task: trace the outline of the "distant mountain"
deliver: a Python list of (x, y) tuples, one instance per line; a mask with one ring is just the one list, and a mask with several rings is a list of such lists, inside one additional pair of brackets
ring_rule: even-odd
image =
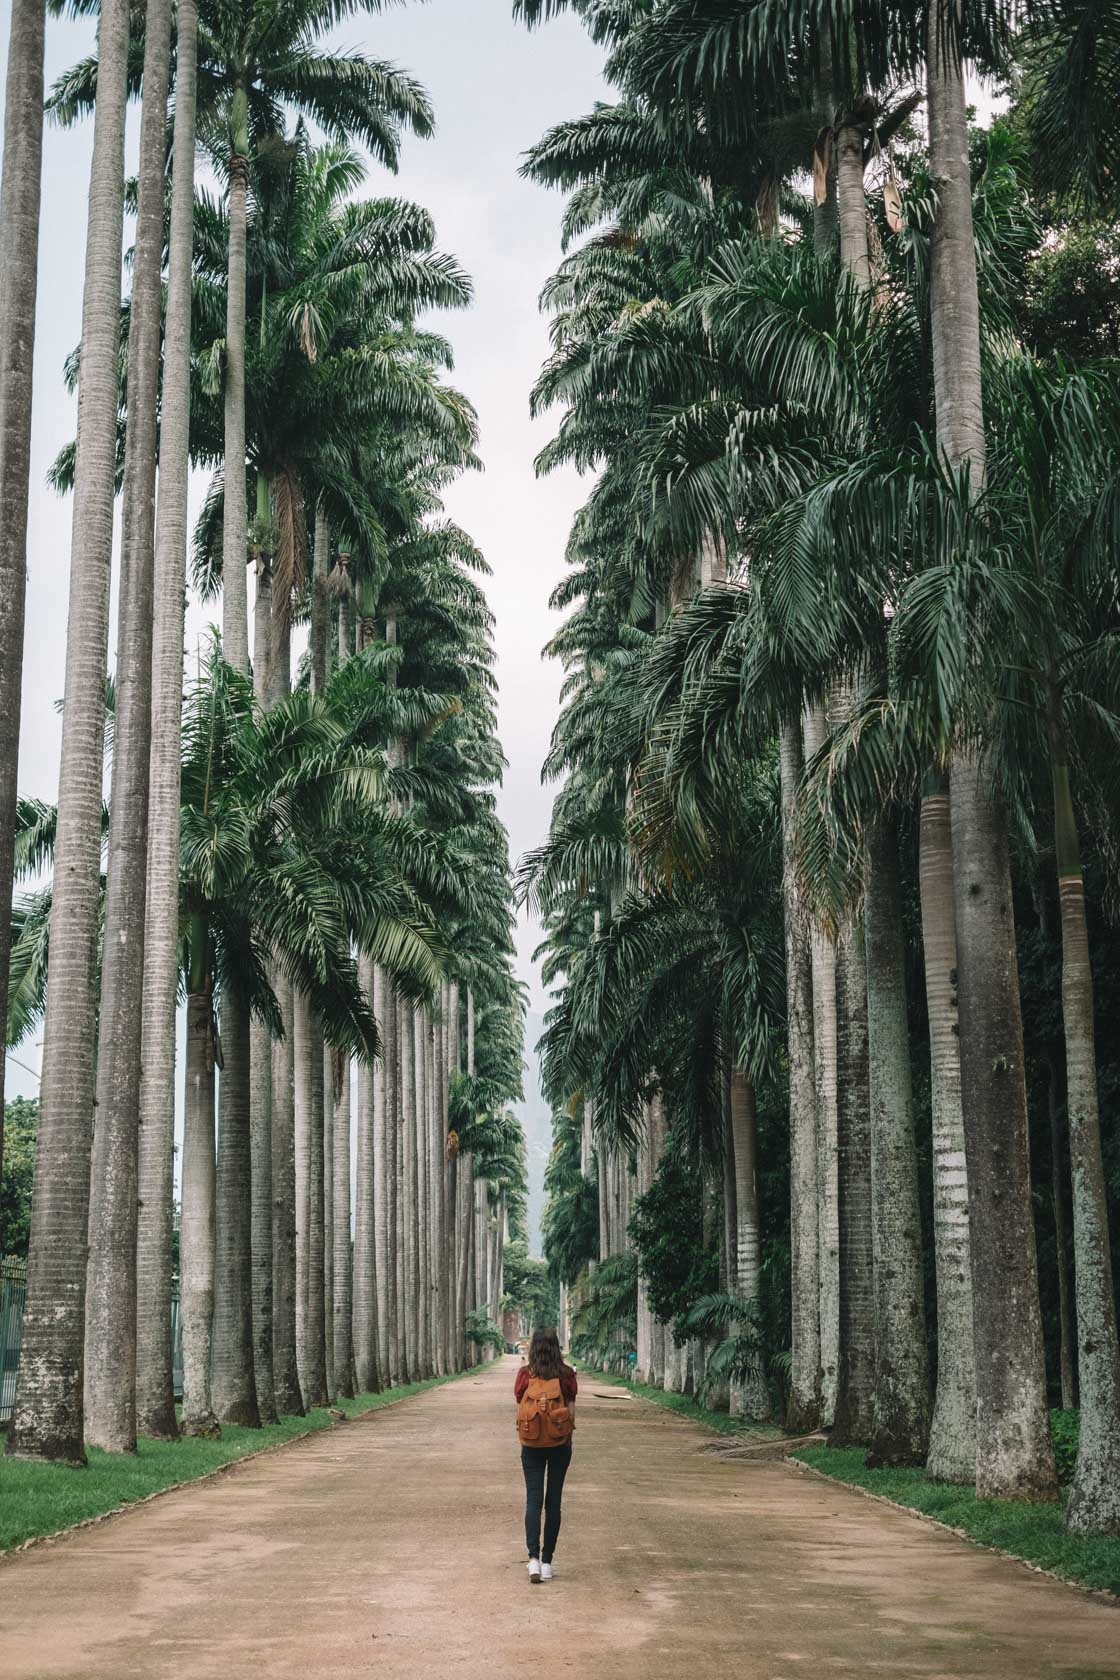
[(526, 1136), (529, 1180), (529, 1249), (531, 1255), (540, 1257), (542, 1253), (540, 1223), (544, 1201), (544, 1174), (552, 1144), (551, 1111), (541, 1092), (539, 1069), (535, 1046), (545, 1026), (541, 1016), (528, 1013), (525, 1026), (526, 1066), (524, 1083), (525, 1100), (514, 1108)]

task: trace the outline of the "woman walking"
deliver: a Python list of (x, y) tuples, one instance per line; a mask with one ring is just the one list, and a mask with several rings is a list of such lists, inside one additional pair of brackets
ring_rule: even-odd
[[(529, 1581), (534, 1584), (553, 1579), (553, 1557), (560, 1530), (563, 1485), (571, 1459), (575, 1401), (578, 1389), (576, 1373), (562, 1361), (557, 1332), (553, 1329), (534, 1331), (526, 1364), (517, 1373), (514, 1396), (518, 1402), (517, 1424), (526, 1492), (525, 1520)], [(542, 1507), (544, 1516), (543, 1546), (541, 1535)]]

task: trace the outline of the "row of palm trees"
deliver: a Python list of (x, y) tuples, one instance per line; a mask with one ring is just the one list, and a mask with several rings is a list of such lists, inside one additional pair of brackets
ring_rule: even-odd
[[(458, 1370), (496, 1340), (508, 1208), (523, 1192), (524, 1145), (506, 1106), (520, 1091), (521, 998), (512, 977), (509, 861), (493, 797), (503, 764), (495, 733), (490, 619), (473, 542), (443, 514), (443, 487), (476, 464), (474, 410), (445, 380), (451, 347), (417, 322), (423, 309), (465, 307), (471, 286), (417, 205), (361, 194), (367, 171), (354, 141), (395, 169), (402, 131), (432, 131), (426, 93), (396, 67), (320, 46), (338, 11), (325, 4), (104, 4), (95, 55), (59, 78), (46, 107), (63, 124), (92, 113), (94, 129), (81, 341), (68, 368), (78, 396), (78, 433), (51, 471), (75, 502), (58, 806), (9, 799), (0, 819), (17, 873), (40, 879), (14, 910), (8, 1037), (43, 1022), (42, 1079), (22, 1364), (7, 1450), (80, 1464), (87, 1446), (131, 1452), (139, 1432), (163, 1437), (268, 1421), (335, 1397)], [(42, 4), (20, 2), (12, 39), (8, 84), (33, 90), (6, 108), (3, 217), (4, 291), (33, 320), (35, 272), (21, 267), (42, 138)], [(29, 359), (24, 338), (20, 366), (3, 384), (4, 466), (26, 489)], [(221, 628), (184, 671), (187, 571), (202, 597), (221, 595)], [(114, 502), (122, 500), (116, 673), (105, 688)], [(171, 1311), (177, 1235), (185, 1359), (181, 1418), (172, 1387)], [(175, 1222), (176, 1015), (185, 999), (180, 1216)], [(141, 98), (139, 176), (125, 182), (124, 118), (129, 96)], [(192, 465), (213, 471), (188, 563), (188, 478)], [(120, 296), (125, 204), (137, 217), (129, 297)], [(293, 668), (293, 627), (309, 623), (307, 657)], [(21, 637), (2, 651), (18, 695)]]
[[(873, 1462), (915, 1463), (988, 1496), (1055, 1497), (1032, 1203), (1011, 841), (1031, 847), (1040, 892), (1055, 903), (1062, 941), (1061, 1015), (1072, 1190), (1081, 1437), (1066, 1521), (1084, 1532), (1120, 1533), (1120, 1362), (1102, 1149), (1082, 834), (1099, 857), (1116, 810), (1118, 386), (1112, 366), (1071, 366), (1023, 340), (1017, 308), (1027, 254), (1043, 243), (1029, 176), (1061, 215), (1114, 193), (1081, 110), (1098, 110), (1114, 20), (1079, 4), (765, 4), (763, 0), (518, 0), (530, 25), (572, 9), (606, 48), (617, 101), (551, 130), (527, 158), (530, 177), (568, 190), (565, 261), (544, 292), (554, 343), (534, 400), (564, 413), (541, 470), (566, 462), (599, 475), (570, 535), (571, 572), (553, 603), (573, 610), (549, 648), (569, 673), (546, 774), (562, 781), (548, 841), (522, 864), (521, 889), (546, 915), (546, 973), (561, 984), (543, 1042), (546, 1082), (558, 1116), (546, 1241), (567, 1284), (591, 1261), (587, 1319), (636, 1344), (640, 1373), (675, 1386), (704, 1380), (703, 1336), (718, 1327), (735, 1410), (768, 1413), (766, 1298), (782, 1233), (761, 1227), (777, 1167), (788, 1159), (787, 1425), (868, 1446)], [(673, 1257), (651, 1258), (647, 1215), (682, 1159), (704, 1161), (697, 1242), (721, 1257), (672, 1337), (664, 1329)], [(915, 1127), (911, 982), (924, 979), (932, 1116), (932, 1182), (923, 1187)], [(969, 136), (964, 62), (1015, 81), (1014, 122)], [(927, 1335), (921, 1207), (932, 1198), (936, 1336)], [(776, 1159), (761, 1157), (759, 1112), (779, 1089), (785, 1135), (761, 1128)]]

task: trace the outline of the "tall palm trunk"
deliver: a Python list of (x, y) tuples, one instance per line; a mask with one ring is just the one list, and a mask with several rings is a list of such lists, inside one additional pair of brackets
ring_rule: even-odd
[(272, 1227), (273, 1317), (272, 1323), (274, 1398), (279, 1415), (301, 1415), (304, 1409), (298, 1359), (298, 1259), (295, 1123), (294, 991), (289, 981), (278, 971), (272, 981), (285, 1031), (283, 1037), (273, 1042), (271, 1065)]
[(872, 1438), (874, 1387), (874, 1309), (866, 971), (863, 928), (858, 923), (837, 945), (838, 1160), (840, 1247), (840, 1355), (836, 1409), (829, 1443), (836, 1445), (866, 1444)]
[[(6, 1021), (11, 941), (11, 906), (21, 707), (34, 350), (42, 160), (44, 64), (44, 0), (13, 0), (10, 21), (0, 205), (0, 502), (5, 514), (0, 526), (0, 1008)], [(3, 1180), (4, 1108), (4, 1060), (0, 1057), (0, 1185)]]
[(940, 777), (926, 789), (921, 805), (920, 886), (928, 1019), (930, 1028), (934, 1230), (937, 1290), (937, 1382), (926, 1471), (935, 1480), (965, 1483), (975, 1478), (975, 1369), (967, 1175), (961, 1102), (959, 1035), (956, 1001), (956, 946), (953, 900), (951, 821), (947, 786)]
[(399, 1005), (401, 1054), (400, 1067), (403, 1206), (404, 1225), (403, 1236), (406, 1371), (409, 1382), (418, 1380), (421, 1374), (419, 1347), (420, 1320), (419, 1301), (419, 1261), (416, 1216), (417, 1189), (416, 1111), (414, 1014), (412, 1004), (402, 998)]
[[(821, 1423), (827, 1428), (834, 1416), (839, 1358), (839, 1227), (837, 1137), (837, 1083), (836, 950), (834, 940), (814, 924), (810, 936), (813, 995), (813, 1030), (816, 1088), (819, 1306), (821, 1353)], [(807, 710), (802, 724), (806, 759), (823, 747), (826, 733), (826, 712), (820, 703)], [(821, 218), (814, 218), (815, 231)]]
[(432, 1374), (434, 1367), (431, 1339), (431, 1200), (430, 1127), (427, 1108), (428, 1094), (427, 1054), (428, 1040), (426, 1012), (417, 1005), (413, 1013), (414, 1069), (416, 1127), (417, 1291), (417, 1334), (421, 1375), (426, 1378)]
[(87, 1226), (96, 1052), (95, 986), (101, 839), (102, 760), (115, 466), (124, 177), (124, 141), (129, 15), (127, 0), (103, 0), (99, 24), (99, 64), (86, 248), (65, 682), (55, 861), (50, 974), (47, 994), (29, 1262), (20, 1369), (6, 1450), (19, 1455), (84, 1463), (82, 1400)]
[(214, 1028), (212, 994), (206, 988), (188, 992), (187, 1005), (181, 1224), (180, 1229), (181, 1313), (183, 1344), (183, 1393), (182, 1430), (185, 1435), (213, 1435), (219, 1432), (211, 1401), (211, 1345), (214, 1299), (215, 1227)]
[(869, 1461), (888, 1464), (924, 1462), (928, 1442), (930, 1409), (922, 1266), (922, 1242), (906, 999), (905, 950), (898, 873), (896, 828), (892, 813), (884, 813), (868, 828), (865, 927), (867, 970), (872, 1213), (875, 1307), (875, 1382), (874, 1423)]
[(310, 1400), (308, 1290), (310, 1263), (310, 1208), (311, 1094), (310, 1005), (305, 994), (296, 990), (293, 997), (294, 1013), (293, 1051), (294, 1087), (296, 1285), (296, 1353), (300, 1387), (304, 1406), (312, 1404)]
[(1120, 1358), (1099, 1116), (1093, 988), (1078, 829), (1066, 756), (1056, 718), (1052, 722), (1052, 772), (1055, 812), (1055, 849), (1062, 934), (1062, 1005), (1066, 1060), (1067, 1105), (1073, 1198), (1074, 1262), (1080, 1393), (1080, 1433), (1077, 1460), (1066, 1511), (1066, 1526), (1076, 1533), (1120, 1535)]
[(1063, 1112), (1065, 1106), (1063, 1070), (1058, 1068), (1056, 1057), (1052, 1055), (1049, 1060), (1048, 1097), (1051, 1149), (1051, 1178), (1059, 1307), (1061, 1404), (1063, 1409), (1073, 1409), (1078, 1405), (1076, 1366), (1076, 1327), (1070, 1247), (1065, 1135)]
[[(986, 785), (975, 757), (961, 755), (952, 764), (951, 790), (961, 1037), (961, 1080), (971, 1219), (970, 1226), (977, 1384), (977, 1494), (1053, 1498), (1057, 1489), (1048, 1417), (1030, 1183), (1023, 1040), (1006, 826), (998, 796)], [(973, 486), (982, 487), (986, 464), (980, 365), (979, 311), (963, 69), (959, 53), (959, 0), (938, 0), (929, 8), (928, 87), (931, 169), (938, 197), (931, 237), (931, 313), (938, 448), (953, 468), (967, 462)]]
[(309, 1030), (307, 1036), (309, 1102), (309, 1127), (307, 1164), (308, 1182), (307, 1196), (308, 1228), (305, 1317), (306, 1373), (305, 1403), (319, 1406), (327, 1401), (326, 1361), (325, 1230), (325, 1128), (323, 1036), (309, 1010)]
[[(732, 1068), (730, 1091), (730, 1126), (733, 1152), (736, 1214), (736, 1286), (738, 1295), (752, 1307), (753, 1316), (744, 1328), (756, 1337), (759, 1332), (757, 1313), (760, 1297), (761, 1267), (761, 1237), (757, 1175), (758, 1138), (756, 1101), (754, 1083), (742, 1068)], [(754, 1420), (766, 1420), (771, 1414), (771, 1404), (762, 1351), (760, 1347), (754, 1358), (750, 1372), (732, 1391), (732, 1410)]]
[[(243, 675), (249, 675), (245, 410), (246, 264), (248, 165), (247, 104), (244, 88), (234, 90), (228, 202), (229, 218), (224, 415), (223, 588), (223, 655), (228, 664)], [(222, 997), (222, 1017), (231, 1021), (236, 1042), (232, 1055), (236, 1089), (222, 1098), (217, 1187), (218, 1225), (224, 1257), (237, 1254), (232, 1279), (222, 1275), (216, 1305), (216, 1338), (220, 1329), (222, 1376), (217, 1403), (230, 1421), (257, 1420), (255, 1394), (250, 1404), (251, 1371), (237, 1373), (246, 1305), (251, 1358), (251, 1191), (242, 1156), (248, 1161), (248, 1048), (246, 1019), (244, 1068), (241, 1061), (241, 1005), (231, 997)], [(248, 1263), (248, 1289), (243, 1299), (241, 1246), (244, 1241)], [(233, 1135), (224, 1147), (227, 1099)]]
[(171, 0), (150, 0), (146, 9), (138, 201), (128, 346), (127, 409), (118, 618), (115, 721), (97, 1057), (96, 1114), (92, 1153), (86, 1307), (84, 1397), (86, 1442), (109, 1451), (132, 1452), (136, 1445), (136, 1272), (138, 1145), (152, 682), (153, 581), (158, 389), (160, 372), (166, 133), (171, 21)]
[(1000, 802), (982, 783), (976, 764), (958, 756), (952, 768), (951, 787), (961, 1041), (961, 1077), (969, 1195), (977, 1401), (977, 1492), (984, 1497), (1055, 1498), (1056, 1480), (1047, 1409), (1023, 1072), (1024, 1050), (1018, 987), (1007, 834)]
[(386, 1005), (386, 978), (383, 968), (376, 966), (373, 978), (373, 1010), (381, 1034), (382, 1058), (373, 1075), (374, 1245), (375, 1249), (374, 1272), (376, 1289), (377, 1359), (381, 1382), (391, 1387), (389, 1336), (391, 1319), (390, 1292), (391, 1241), (390, 1234), (391, 1205), (387, 1150), (388, 1105), (387, 1100), (388, 1023)]
[[(376, 1259), (375, 1254), (375, 1188), (376, 1176), (373, 1117), (373, 1067), (361, 1060), (357, 1073), (357, 1104), (353, 1265), (353, 1347), (357, 1387), (360, 1392), (374, 1392), (380, 1385), (378, 1363)], [(359, 975), (364, 996), (373, 1011), (374, 967), (367, 957), (359, 960)]]
[(812, 968), (808, 935), (795, 886), (792, 847), (794, 808), (803, 764), (799, 721), (794, 716), (783, 724), (780, 735), (783, 854), (783, 900), (785, 932), (789, 1078), (792, 1301), (792, 1370), (787, 1426), (793, 1433), (815, 1428), (820, 1416), (821, 1372), (816, 1086), (814, 1054)]
[[(272, 1038), (268, 1027), (254, 1017), (249, 1027), (249, 1093), (253, 1351), (254, 1385), (261, 1424), (277, 1422), (273, 1352), (274, 1291), (273, 1287)], [(257, 553), (254, 617), (253, 672), (255, 696), (262, 709), (269, 706), (272, 693), (272, 623), (271, 556), (263, 550)], [(258, 474), (258, 503), (267, 506), (267, 488), (262, 474)]]
[(240, 672), (248, 673), (247, 555), (245, 363), (246, 351), (247, 209), (249, 173), (248, 103), (246, 87), (237, 83), (231, 103), (231, 148), (228, 163), (228, 239), (224, 411), (223, 587), (223, 652), (227, 663)]
[(334, 1136), (333, 1141), (333, 1240), (334, 1246), (333, 1285), (332, 1390), (334, 1397), (351, 1397), (354, 1392), (354, 1366), (352, 1333), (353, 1311), (353, 1284), (351, 1230), (351, 1069), (349, 1053), (336, 1056), (337, 1089), (333, 1093)]
[(184, 613), (186, 564), (197, 37), (197, 0), (179, 0), (177, 15), (175, 111), (159, 471), (155, 551), (151, 737), (139, 1113), (137, 1269), (137, 1427), (140, 1434), (168, 1439), (177, 1437), (171, 1332), (173, 1221), (175, 1024), (179, 953), (179, 847)]
[(261, 1424), (277, 1422), (273, 1351), (274, 1290), (273, 1279), (272, 1040), (268, 1029), (255, 1019), (250, 1022), (250, 1073), (249, 1077), (253, 1355), (254, 1380)]
[[(651, 1183), (657, 1176), (666, 1140), (666, 1121), (664, 1097), (659, 1091), (652, 1099), (650, 1113), (650, 1161)], [(663, 1384), (665, 1377), (667, 1329), (660, 1319), (654, 1317), (651, 1322), (650, 1382), (655, 1385)]]
[(836, 131), (836, 187), (841, 259), (844, 266), (861, 289), (868, 290), (871, 281), (864, 171), (864, 131), (861, 124), (843, 119)]
[(456, 1160), (450, 1149), (449, 1122), (449, 1086), (451, 1071), (450, 986), (445, 981), (441, 988), (441, 1005), (439, 1029), (440, 1061), (438, 1084), (443, 1170), (442, 1198), (443, 1244), (441, 1263), (444, 1296), (445, 1368), (450, 1373), (459, 1369), (456, 1333), (456, 1274), (455, 1263), (456, 1241)]
[(395, 1307), (395, 1358), (393, 1337), (390, 1352), (395, 1386), (407, 1381), (408, 1350), (407, 1345), (407, 1313), (405, 1295), (404, 1147), (402, 1096), (402, 1067), (403, 1053), (400, 1002), (395, 985), (391, 985), (390, 1015), (393, 1047), (391, 1068), (389, 1136), (391, 1140), (392, 1168), (391, 1190), (392, 1200), (391, 1240), (393, 1256), (392, 1279)]
[(330, 527), (322, 503), (317, 505), (314, 534), (313, 570), (310, 595), (311, 620), (309, 642), (310, 671), (312, 692), (319, 695), (323, 692), (327, 684), (329, 659), (328, 644), (330, 625), (326, 581), (329, 569)]
[[(272, 1331), (274, 1399), (279, 1415), (300, 1415), (304, 1411), (297, 1358), (297, 1262), (295, 1132), (295, 1004), (293, 987), (277, 964), (271, 976), (284, 1035), (272, 1044), (271, 1073), (271, 1144), (273, 1308)], [(274, 704), (290, 692), (290, 619), (287, 602), (278, 600), (274, 591), (271, 657), (271, 685)]]
[(334, 1114), (335, 1054), (324, 1042), (322, 1050), (323, 1110), (323, 1291), (324, 1313), (324, 1356), (327, 1398), (333, 1401), (335, 1394), (333, 1386), (334, 1244)]
[(446, 1154), (446, 1134), (443, 1126), (440, 1087), (442, 1068), (442, 1035), (439, 1022), (430, 1011), (428, 1022), (428, 1103), (430, 1151), (431, 1234), (431, 1285), (433, 1328), (433, 1364), (436, 1375), (447, 1373), (446, 1280), (444, 1261), (446, 1243), (445, 1176)]
[(222, 1069), (219, 1085), (219, 1116), (216, 1182), (216, 1267), (212, 1367), (213, 1406), (220, 1422), (248, 1427), (260, 1427), (253, 1370), (252, 1231), (250, 1116), (250, 1026), (248, 1009), (228, 985), (223, 992), (221, 1025)]

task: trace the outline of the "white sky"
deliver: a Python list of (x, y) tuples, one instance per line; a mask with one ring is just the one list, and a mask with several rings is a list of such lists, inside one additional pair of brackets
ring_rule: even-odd
[[(512, 22), (510, 0), (430, 0), (372, 18), (354, 18), (337, 32), (336, 41), (397, 62), (419, 77), (432, 92), (440, 125), (433, 141), (407, 140), (398, 177), (371, 170), (370, 192), (399, 194), (425, 205), (435, 217), (439, 247), (455, 254), (475, 280), (477, 300), (473, 310), (439, 322), (457, 346), (455, 381), (480, 409), (484, 474), (467, 477), (447, 494), (448, 512), (471, 532), (494, 570), (487, 589), (496, 617), (501, 739), (510, 764), (500, 804), (514, 857), (538, 842), (546, 829), (552, 793), (540, 785), (539, 772), (557, 707), (560, 671), (539, 652), (555, 625), (546, 601), (563, 568), (563, 551), (572, 514), (588, 490), (571, 472), (536, 481), (531, 462), (553, 426), (528, 419), (528, 390), (547, 351), (547, 326), (536, 310), (539, 290), (558, 260), (562, 196), (525, 183), (516, 174), (520, 156), (552, 122), (584, 112), (605, 92), (599, 78), (600, 53), (570, 18), (531, 34)], [(45, 137), (20, 791), (53, 801), (57, 788), (71, 509), (45, 485), (45, 473), (58, 448), (73, 436), (75, 406), (62, 382), (62, 360), (79, 338), (86, 202), (92, 124), (67, 131), (49, 127)], [(92, 29), (87, 21), (48, 20), (47, 84), (91, 47)], [(532, 1007), (542, 1008), (542, 992), (529, 958), (539, 932), (524, 924), (519, 931), (519, 974), (532, 985)], [(36, 1094), (37, 1080), (9, 1061), (8, 1094)], [(215, 612), (192, 603), (187, 648)], [(37, 1069), (39, 1049), (27, 1042), (15, 1054)], [(6, 62), (8, 7), (3, 7), (0, 53)], [(135, 170), (136, 121), (133, 117), (128, 170)]]

